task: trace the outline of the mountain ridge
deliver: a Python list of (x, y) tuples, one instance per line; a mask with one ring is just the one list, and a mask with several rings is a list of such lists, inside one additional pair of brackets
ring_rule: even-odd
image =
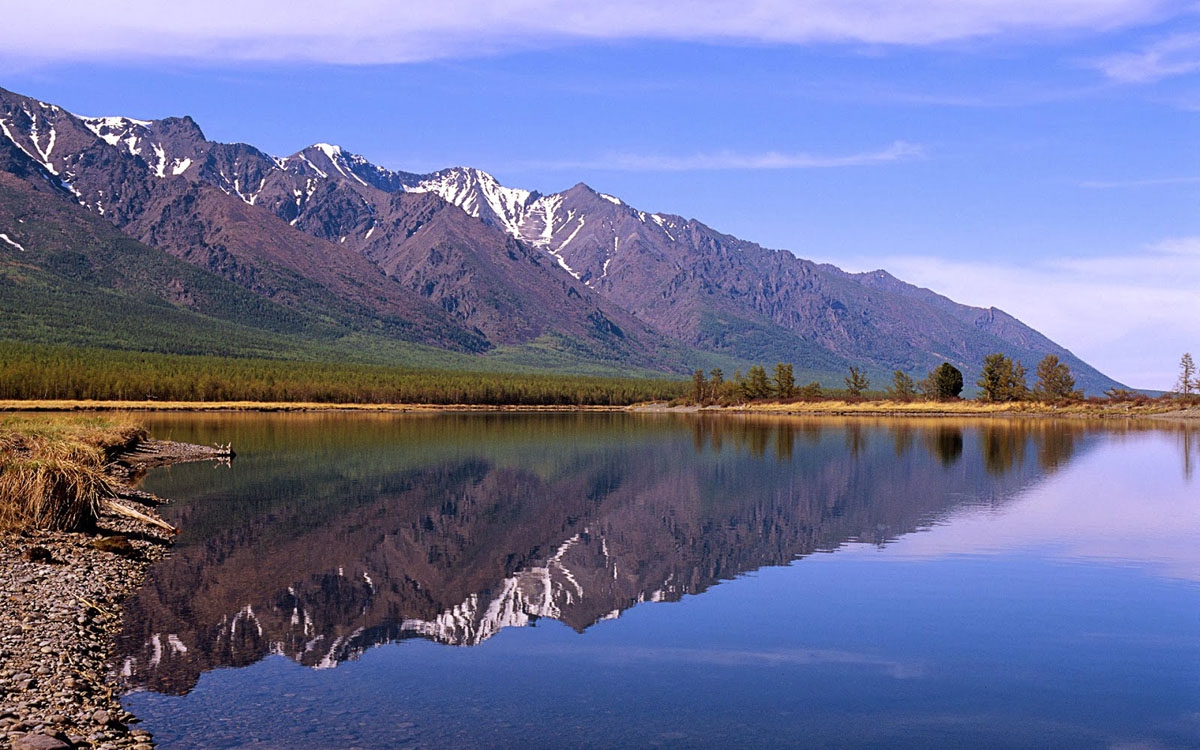
[(984, 355), (999, 350), (1031, 366), (1048, 353), (1070, 364), (1081, 386), (1093, 393), (1118, 384), (1002, 310), (966, 306), (878, 271), (856, 275), (718, 232), (697, 220), (643, 211), (581, 183), (551, 195), (504, 185), (482, 169), (455, 167), (427, 174), (391, 171), (333, 143), (316, 143), (286, 157), (271, 156), (249, 144), (208, 141), (190, 116), (148, 120), (119, 117), (78, 118), (65, 109), (0, 90), (1, 168), (46, 182), (133, 238), (299, 311), (336, 310), (359, 326), (382, 324), (396, 338), (478, 354), (515, 347), (533, 352), (546, 346), (592, 360), (677, 372), (719, 364), (788, 361), (832, 384), (852, 364), (866, 369), (877, 383), (897, 368), (918, 376), (945, 360), (961, 368), (971, 383)]

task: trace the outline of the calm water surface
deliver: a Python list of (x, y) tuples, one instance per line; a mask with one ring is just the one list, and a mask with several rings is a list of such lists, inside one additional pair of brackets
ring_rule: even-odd
[(162, 512), (184, 530), (172, 557), (158, 564), (128, 608), (120, 655), (128, 690), (124, 701), (164, 747), (1018, 747), (1179, 748), (1200, 746), (1200, 544), (1200, 435), (1194, 427), (1054, 421), (821, 420), (645, 415), (487, 415), (385, 416), (320, 414), (154, 417), (155, 435), (205, 443), (232, 442), (239, 455), (231, 466), (187, 465), (152, 471), (144, 487), (176, 501)]

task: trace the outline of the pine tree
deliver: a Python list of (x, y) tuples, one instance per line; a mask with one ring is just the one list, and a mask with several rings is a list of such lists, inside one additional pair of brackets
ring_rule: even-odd
[(892, 384), (886, 391), (888, 398), (900, 401), (911, 401), (917, 392), (916, 385), (912, 378), (901, 370), (895, 370), (893, 376), (893, 380)]
[(1039, 400), (1048, 401), (1058, 401), (1082, 398), (1082, 392), (1075, 389), (1075, 381), (1067, 364), (1060, 362), (1056, 355), (1048, 354), (1038, 365), (1036, 372), (1038, 378), (1033, 390), (1034, 394)]
[(985, 357), (981, 374), (977, 384), (980, 389), (979, 400), (991, 402), (1005, 402), (1024, 399), (1028, 394), (1028, 388), (1026, 384), (1026, 370), (1019, 361), (1014, 361), (1001, 353), (993, 353)]
[(710, 380), (709, 385), (710, 399), (717, 402), (725, 401), (730, 398), (733, 391), (733, 384), (729, 383), (725, 380), (724, 374), (721, 368), (713, 368), (710, 372)]
[(693, 375), (690, 396), (692, 402), (698, 404), (702, 403), (707, 398), (708, 392), (708, 385), (703, 369), (696, 369)]
[(941, 401), (958, 398), (962, 391), (964, 382), (962, 372), (948, 362), (944, 362), (927, 375), (926, 379), (922, 381), (922, 390), (927, 398)]
[(1189, 395), (1195, 390), (1200, 389), (1200, 382), (1196, 378), (1196, 366), (1190, 353), (1185, 353), (1182, 357), (1180, 363), (1180, 376), (1175, 389), (1182, 395)]
[(753, 365), (748, 371), (745, 391), (746, 395), (749, 399), (756, 399), (769, 398), (772, 391), (765, 369), (762, 365)]
[(852, 365), (849, 369), (849, 374), (844, 380), (848, 393), (853, 397), (861, 396), (862, 392), (869, 387), (869, 379), (857, 368)]
[(775, 367), (774, 379), (775, 381), (775, 391), (777, 396), (782, 399), (794, 398), (796, 391), (792, 365), (783, 363), (777, 363)]

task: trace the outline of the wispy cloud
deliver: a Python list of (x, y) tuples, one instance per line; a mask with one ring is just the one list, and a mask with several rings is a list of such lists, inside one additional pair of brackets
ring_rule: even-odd
[(1090, 189), (1130, 189), (1192, 184), (1200, 183), (1200, 177), (1185, 177), (1154, 178), (1150, 179), (1106, 181), (1085, 181), (1080, 183), (1080, 187)]
[(845, 155), (821, 155), (806, 153), (771, 152), (750, 154), (727, 151), (705, 154), (679, 155), (616, 153), (593, 159), (529, 163), (519, 165), (518, 168), (576, 170), (580, 169), (649, 172), (709, 171), (732, 170), (786, 170), (838, 168), (868, 166), (924, 158), (925, 150), (922, 146), (901, 141), (897, 141), (884, 149)]
[(390, 63), (477, 55), (510, 49), (539, 48), (569, 40), (654, 39), (717, 42), (761, 42), (777, 44), (846, 43), (925, 45), (978, 38), (1066, 31), (1098, 32), (1156, 21), (1183, 8), (1177, 0), (907, 0), (750, 0), (736, 4), (725, 0), (503, 0), (442, 0), (436, 3), (396, 3), (391, 0), (346, 0), (335, 7), (317, 0), (183, 0), (165, 5), (155, 0), (124, 0), (116, 11), (107, 3), (30, 3), (0, 0), (7, 33), (0, 54), (12, 60), (73, 61), (137, 57), (213, 60), (315, 61), (348, 64)]
[(1164, 79), (1200, 71), (1200, 33), (1173, 34), (1160, 40), (1139, 51), (1116, 54), (1094, 61), (1093, 66), (1103, 72), (1109, 79), (1121, 83), (1151, 83)]
[(1125, 255), (1102, 257), (1062, 257), (1020, 266), (1001, 261), (907, 256), (868, 259), (854, 265), (863, 270), (881, 267), (912, 283), (931, 288), (961, 303), (1002, 308), (1066, 347), (1107, 374), (1134, 387), (1170, 389), (1176, 378), (1177, 363), (1183, 351), (1200, 352), (1200, 237), (1169, 238)]

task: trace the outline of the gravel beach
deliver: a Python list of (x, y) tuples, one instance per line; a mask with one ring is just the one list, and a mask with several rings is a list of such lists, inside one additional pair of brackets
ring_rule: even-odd
[[(63, 748), (130, 748), (145, 750), (154, 746), (150, 733), (137, 729), (137, 719), (122, 709), (110, 659), (115, 636), (121, 625), (121, 603), (140, 585), (149, 566), (169, 553), (173, 535), (165, 529), (117, 515), (102, 514), (90, 532), (0, 532), (0, 746), (22, 750), (51, 750)], [(133, 453), (123, 456), (115, 470), (123, 481), (140, 475), (145, 467), (188, 461), (227, 459), (218, 448), (149, 440)], [(128, 488), (122, 495), (122, 503), (156, 519), (152, 504), (158, 499)]]

